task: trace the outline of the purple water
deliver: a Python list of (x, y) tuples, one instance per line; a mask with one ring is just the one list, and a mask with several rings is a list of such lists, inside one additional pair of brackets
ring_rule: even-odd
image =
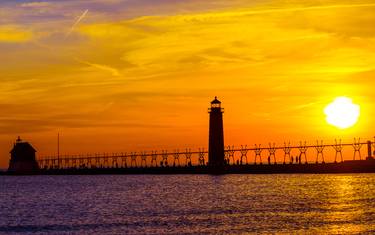
[(203, 233), (212, 234), (267, 233), (342, 234), (375, 233), (375, 174), (318, 175), (301, 174), (299, 175), (229, 175), (219, 176), (197, 175), (156, 176), (122, 175), (74, 176), (28, 176), (20, 177), (0, 176), (0, 233), (15, 234), (167, 234), (192, 234)]

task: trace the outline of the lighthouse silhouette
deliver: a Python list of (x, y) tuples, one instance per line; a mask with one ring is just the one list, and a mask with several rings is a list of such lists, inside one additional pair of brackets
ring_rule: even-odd
[(215, 95), (215, 99), (211, 102), (211, 106), (209, 109), (209, 116), (210, 114), (209, 121), (209, 158), (208, 165), (213, 168), (221, 168), (224, 164), (224, 147), (223, 124), (223, 115), (224, 109), (221, 108), (221, 103)]

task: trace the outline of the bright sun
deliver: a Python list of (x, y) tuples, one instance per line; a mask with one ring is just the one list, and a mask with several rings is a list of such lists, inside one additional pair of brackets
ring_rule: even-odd
[(341, 129), (349, 128), (355, 124), (356, 124), (360, 114), (360, 106), (356, 104), (353, 104), (352, 100), (350, 98), (344, 97), (337, 97), (333, 102), (329, 104), (325, 107), (324, 112), (326, 115), (326, 119), (328, 123)]

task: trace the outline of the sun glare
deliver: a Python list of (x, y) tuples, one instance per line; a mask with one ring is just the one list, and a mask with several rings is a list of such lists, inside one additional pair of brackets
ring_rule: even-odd
[(350, 127), (356, 124), (360, 115), (360, 106), (356, 104), (353, 104), (352, 99), (351, 99), (347, 97), (337, 97), (333, 102), (329, 104), (325, 107), (324, 112), (326, 116), (326, 120), (328, 123), (341, 129), (345, 129)]

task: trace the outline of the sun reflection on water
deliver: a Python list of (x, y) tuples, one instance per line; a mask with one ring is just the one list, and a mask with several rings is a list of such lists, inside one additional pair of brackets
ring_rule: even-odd
[(140, 176), (75, 176), (74, 180), (68, 176), (34, 177), (0, 177), (0, 185), (4, 186), (0, 198), (0, 232), (19, 232), (31, 229), (35, 232), (91, 234), (121, 234), (125, 233), (140, 234), (191, 234), (195, 233), (220, 234), (226, 233), (231, 234), (256, 233), (279, 234), (372, 234), (375, 229), (375, 195), (372, 191), (375, 187), (375, 174), (320, 175), (308, 174), (286, 175), (235, 175), (213, 176), (202, 175)]

